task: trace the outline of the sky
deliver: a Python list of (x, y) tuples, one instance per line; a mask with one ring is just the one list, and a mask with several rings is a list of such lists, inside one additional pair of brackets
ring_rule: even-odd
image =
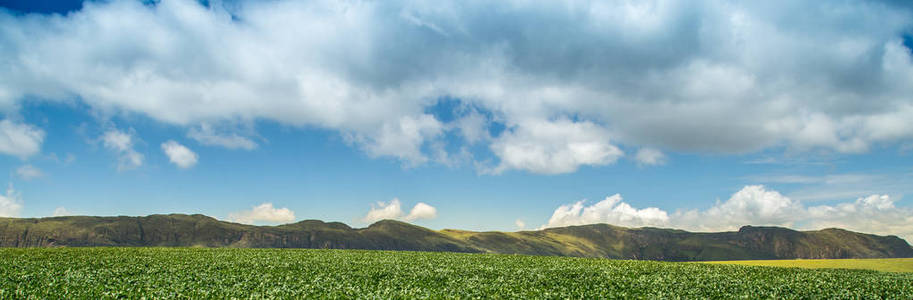
[(103, 1), (0, 0), (0, 169), (7, 170), (7, 191), (0, 196), (0, 216), (33, 217), (72, 215), (144, 215), (162, 213), (199, 213), (234, 222), (267, 225), (317, 219), (362, 227), (381, 219), (396, 219), (435, 229), (520, 230), (598, 223), (635, 227), (650, 226), (702, 231), (736, 230), (743, 225), (766, 225), (811, 230), (833, 227), (913, 239), (913, 7), (906, 1), (288, 1), (111, 0)]

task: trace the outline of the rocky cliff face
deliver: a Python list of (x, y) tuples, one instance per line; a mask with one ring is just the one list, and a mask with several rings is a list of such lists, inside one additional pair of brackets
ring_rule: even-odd
[(810, 259), (823, 258), (876, 258), (890, 256), (897, 256), (908, 257), (913, 254), (909, 244), (905, 241), (895, 236), (880, 236), (857, 233), (840, 229), (827, 229), (809, 232), (802, 232), (776, 227), (762, 227), (744, 226), (737, 233), (739, 245), (762, 252), (770, 253), (774, 258), (806, 258)]
[(895, 236), (877, 236), (836, 229), (803, 232), (783, 228), (746, 226), (735, 232), (695, 233), (678, 230), (653, 228), (628, 228), (599, 224), (517, 232), (476, 232), (453, 230), (436, 231), (396, 221), (381, 221), (364, 228), (352, 228), (342, 223), (328, 223), (312, 220), (278, 226), (255, 226), (224, 222), (206, 216), (173, 214), (141, 217), (94, 217), (82, 216), (29, 219), (0, 218), (0, 247), (111, 246), (290, 248), (322, 248), (470, 252), (596, 257), (680, 261), (703, 260), (821, 258), (864, 258), (913, 257), (913, 250), (907, 242)]

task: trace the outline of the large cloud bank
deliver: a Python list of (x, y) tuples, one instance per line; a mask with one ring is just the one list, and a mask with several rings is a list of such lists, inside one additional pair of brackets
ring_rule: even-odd
[(896, 207), (893, 200), (887, 195), (872, 195), (859, 198), (855, 201), (830, 205), (808, 206), (761, 185), (750, 185), (741, 189), (724, 202), (720, 202), (705, 210), (693, 210), (670, 213), (655, 207), (638, 209), (623, 201), (621, 196), (616, 194), (598, 202), (588, 205), (583, 201), (558, 207), (544, 227), (554, 227), (600, 223), (605, 223), (622, 226), (640, 227), (645, 226), (678, 228), (699, 231), (729, 231), (736, 230), (745, 225), (758, 225), (781, 226), (802, 229), (820, 229), (834, 227), (869, 233), (893, 235), (901, 236), (909, 241), (913, 241), (913, 209)]
[[(775, 147), (860, 154), (876, 144), (908, 143), (913, 136), (913, 67), (909, 39), (913, 25), (912, 7), (886, 1), (493, 1), (242, 1), (228, 10), (218, 6), (206, 7), (191, 0), (164, 0), (154, 4), (118, 0), (85, 4), (82, 10), (65, 15), (19, 15), (0, 11), (0, 108), (11, 114), (25, 96), (64, 101), (79, 99), (100, 112), (142, 114), (163, 122), (186, 126), (189, 135), (205, 144), (246, 149), (257, 147), (249, 137), (229, 131), (217, 136), (209, 124), (236, 124), (265, 119), (288, 125), (336, 130), (371, 156), (396, 158), (411, 166), (450, 157), (437, 146), (452, 131), (470, 143), (483, 142), (497, 159), (483, 169), (494, 173), (517, 170), (551, 174), (571, 172), (580, 167), (610, 164), (625, 154), (618, 145), (672, 151), (743, 152)], [(37, 151), (42, 133), (25, 125), (3, 121), (7, 138), (32, 141), (15, 147), (0, 145), (0, 152), (25, 157)], [(443, 97), (460, 100), (463, 107), (453, 120), (445, 120), (428, 109)], [(645, 164), (659, 164), (660, 152), (630, 156)], [(128, 169), (142, 163), (127, 152), (121, 166)], [(494, 123), (504, 130), (488, 136)]]

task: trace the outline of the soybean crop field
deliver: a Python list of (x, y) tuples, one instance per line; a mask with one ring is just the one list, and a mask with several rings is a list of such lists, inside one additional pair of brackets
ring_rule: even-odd
[(507, 255), (346, 250), (158, 248), (43, 248), (39, 249), (0, 249), (0, 298), (242, 298), (518, 298), (522, 299), (555, 298), (593, 299), (604, 298), (824, 298), (832, 299), (881, 298), (913, 299), (913, 274), (844, 269), (820, 270), (748, 266)]

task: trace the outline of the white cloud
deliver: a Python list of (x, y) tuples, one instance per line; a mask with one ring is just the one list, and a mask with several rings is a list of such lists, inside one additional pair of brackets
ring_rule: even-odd
[(828, 201), (842, 201), (855, 198), (861, 195), (880, 194), (905, 195), (913, 192), (913, 173), (901, 171), (901, 172), (867, 173), (839, 173), (819, 175), (797, 174), (769, 174), (743, 177), (745, 181), (765, 183), (784, 183), (797, 186), (787, 194), (791, 199), (805, 202)]
[(71, 164), (76, 161), (76, 157), (74, 154), (70, 153), (66, 153), (62, 158), (56, 153), (51, 152), (53, 153), (48, 154), (46, 158), (51, 161), (64, 166), (67, 166)]
[[(913, 138), (913, 97), (913, 60), (901, 36), (913, 26), (913, 10), (891, 3), (804, 1), (786, 3), (695, 1), (689, 3), (653, 1), (639, 3), (591, 1), (557, 2), (504, 1), (471, 3), (441, 2), (434, 6), (418, 1), (349, 2), (329, 1), (250, 1), (226, 11), (217, 4), (206, 7), (193, 0), (166, 0), (147, 5), (136, 1), (93, 2), (68, 15), (18, 15), (0, 11), (0, 57), (7, 58), (0, 74), (0, 109), (11, 111), (28, 95), (46, 99), (79, 99), (95, 111), (136, 113), (177, 126), (265, 121), (302, 128), (319, 128), (341, 133), (371, 156), (398, 158), (408, 165), (425, 164), (445, 128), (459, 127), (467, 143), (488, 143), (499, 159), (493, 171), (513, 169), (549, 174), (571, 172), (580, 166), (609, 164), (621, 154), (609, 141), (634, 147), (649, 145), (667, 151), (743, 152), (782, 147), (803, 151), (866, 152), (875, 144), (893, 145)], [(492, 116), (491, 123), (468, 118), (450, 122), (427, 113), (427, 109), (443, 97), (458, 99)], [(201, 144), (253, 150), (257, 144), (242, 135), (208, 132), (202, 126), (187, 133)], [(0, 151), (24, 158), (39, 151), (41, 138), (31, 135), (31, 144), (5, 142), (0, 134)], [(566, 139), (538, 134), (530, 128), (561, 127), (577, 137)], [(509, 127), (503, 136), (486, 137), (487, 126), (497, 123)]]
[(228, 220), (234, 222), (247, 224), (264, 223), (270, 223), (274, 224), (285, 223), (289, 223), (295, 221), (295, 216), (293, 211), (287, 208), (274, 208), (272, 203), (267, 202), (253, 207), (249, 210), (240, 211), (228, 214)]
[(130, 134), (120, 131), (116, 129), (111, 130), (107, 131), (103, 134), (102, 139), (104, 146), (110, 149), (118, 151), (127, 151), (131, 149), (133, 145), (132, 141), (132, 137)]
[(0, 122), (0, 153), (15, 156), (24, 159), (39, 152), (45, 137), (44, 131), (31, 125), (23, 123), (16, 123), (7, 119), (5, 119)]
[(26, 164), (16, 169), (16, 175), (25, 180), (30, 180), (42, 177), (45, 175), (40, 169), (29, 164)]
[(665, 226), (670, 221), (670, 217), (666, 212), (654, 207), (642, 209), (637, 209), (622, 201), (622, 197), (618, 194), (616, 194), (589, 206), (584, 205), (585, 201), (579, 201), (570, 205), (562, 205), (555, 210), (545, 227), (555, 227), (601, 223), (606, 223), (621, 226), (641, 227), (644, 226)]
[(835, 184), (843, 184), (861, 182), (873, 178), (873, 175), (857, 174), (850, 174), (830, 175), (818, 176), (802, 175), (787, 174), (783, 175), (776, 175), (754, 176), (747, 178), (750, 180), (767, 183), (778, 183), (801, 184), (826, 184), (830, 185)]
[(397, 157), (412, 166), (422, 164), (428, 161), (428, 157), (422, 152), (421, 147), (427, 140), (440, 135), (443, 131), (443, 125), (431, 115), (424, 114), (417, 117), (405, 116), (394, 122), (385, 123), (375, 130), (370, 130), (366, 133), (357, 133), (350, 135), (350, 140), (357, 142), (370, 156), (388, 156)]
[(744, 187), (733, 195), (726, 202), (718, 203), (706, 211), (691, 211), (675, 214), (673, 217), (680, 227), (685, 225), (688, 229), (706, 231), (735, 230), (744, 225), (764, 225), (792, 227), (799, 221), (804, 220), (805, 216), (805, 209), (800, 203), (785, 196), (776, 191), (767, 190), (763, 185), (751, 185)]
[(859, 198), (854, 202), (846, 202), (831, 206), (827, 205), (807, 207), (797, 201), (759, 185), (750, 185), (741, 189), (724, 202), (719, 202), (706, 210), (681, 211), (670, 214), (663, 210), (656, 208), (637, 209), (622, 201), (621, 196), (617, 194), (597, 203), (588, 206), (582, 201), (558, 207), (544, 227), (554, 227), (600, 223), (632, 227), (650, 226), (669, 227), (695, 231), (734, 231), (745, 225), (790, 227), (802, 230), (815, 230), (833, 227), (862, 232), (886, 235), (897, 235), (908, 240), (913, 240), (913, 209), (895, 206), (893, 200), (887, 195), (875, 195)]
[(662, 165), (666, 163), (667, 158), (665, 154), (658, 150), (650, 148), (642, 148), (637, 151), (634, 157), (638, 164), (643, 165), (647, 165), (651, 166), (656, 165)]
[(372, 207), (366, 215), (362, 219), (363, 222), (368, 223), (372, 223), (380, 220), (389, 219), (396, 219), (402, 216), (403, 212), (402, 213), (401, 205), (399, 199), (395, 198), (388, 202), (384, 202), (380, 201), (375, 204), (377, 205), (372, 204)]
[(54, 209), (52, 216), (56, 217), (63, 216), (69, 216), (74, 215), (74, 213), (66, 209), (65, 207), (61, 206)]
[(455, 123), (455, 127), (460, 129), (460, 133), (466, 141), (470, 145), (485, 141), (489, 141), (491, 138), (488, 128), (490, 126), (489, 121), (486, 117), (476, 111), (473, 110), (465, 116), (459, 119)]
[(399, 220), (410, 222), (421, 219), (432, 219), (437, 217), (437, 209), (423, 202), (417, 203), (411, 210), (409, 214), (405, 216), (401, 206), (401, 202), (397, 197), (388, 202), (384, 202), (380, 201), (375, 204), (372, 204), (372, 207), (366, 215), (361, 220), (362, 222), (369, 223), (373, 223), (384, 219)]
[(418, 202), (412, 209), (409, 214), (404, 217), (403, 220), (410, 221), (421, 219), (432, 219), (437, 217), (437, 209), (423, 202)]
[(186, 147), (173, 140), (170, 140), (160, 145), (162, 149), (168, 157), (171, 163), (173, 163), (179, 167), (185, 169), (192, 167), (198, 162), (198, 155)]
[(491, 146), (492, 151), (501, 159), (501, 163), (492, 171), (498, 173), (512, 169), (527, 170), (535, 173), (550, 174), (556, 174), (573, 172), (583, 165), (595, 166), (606, 165), (614, 162), (624, 154), (619, 148), (609, 143), (609, 135), (607, 130), (590, 122), (577, 122), (563, 119), (554, 121), (529, 121), (519, 124), (510, 132), (502, 134)]
[(517, 229), (520, 230), (524, 229), (526, 226), (526, 222), (520, 219), (516, 219), (514, 223)]
[(118, 154), (118, 171), (122, 171), (134, 169), (142, 166), (144, 159), (144, 155), (134, 150), (134, 138), (132, 134), (115, 129), (110, 129), (103, 134), (101, 138), (104, 146)]
[(234, 149), (253, 150), (257, 148), (258, 144), (250, 139), (234, 133), (229, 134), (219, 133), (214, 130), (211, 125), (204, 123), (199, 128), (195, 127), (191, 128), (188, 132), (188, 137), (204, 145), (215, 146), (220, 146), (229, 149)]
[(858, 198), (855, 202), (838, 204), (833, 206), (826, 205), (809, 207), (810, 222), (808, 227), (817, 228), (837, 227), (852, 230), (885, 235), (889, 234), (903, 237), (909, 241), (913, 241), (913, 209), (896, 207), (892, 198), (887, 195), (874, 195)]
[(12, 184), (10, 184), (7, 190), (5, 195), (0, 195), (0, 217), (18, 217), (23, 205), (20, 193), (14, 190)]

